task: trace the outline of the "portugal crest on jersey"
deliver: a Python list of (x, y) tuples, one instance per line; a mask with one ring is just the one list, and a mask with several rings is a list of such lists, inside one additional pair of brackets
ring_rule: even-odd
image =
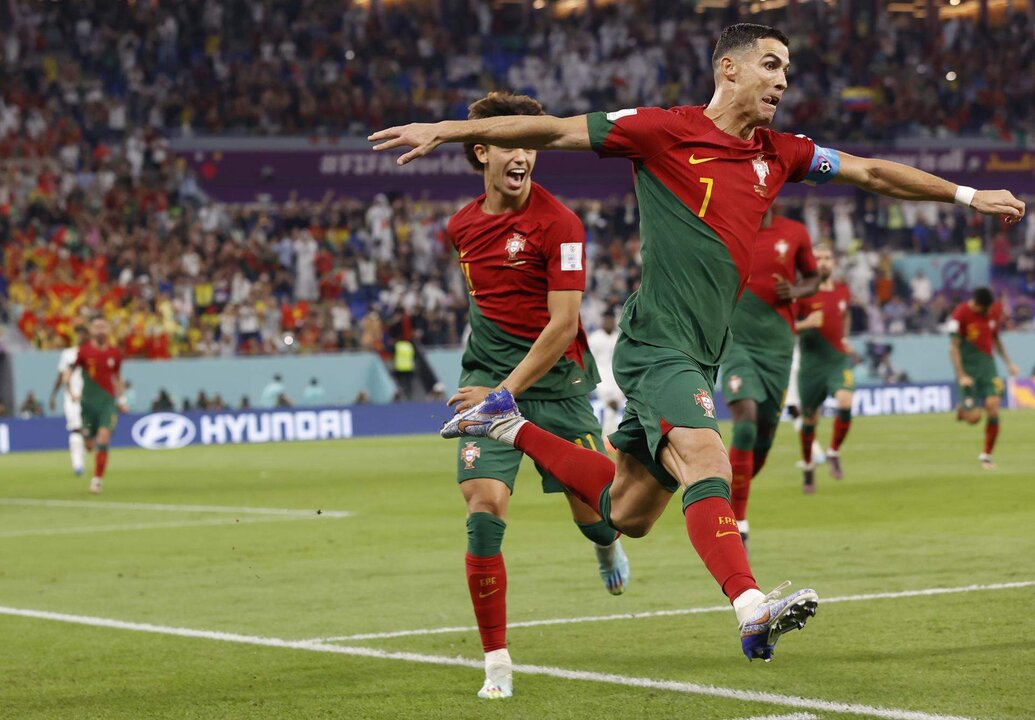
[(727, 379), (727, 384), (731, 392), (735, 394), (739, 391), (742, 386), (742, 378), (737, 375), (732, 375)]
[(781, 238), (776, 242), (774, 247), (778, 254), (781, 261), (785, 258), (790, 247), (789, 243), (785, 239)]
[(713, 419), (715, 418), (714, 411), (714, 402), (710, 394), (705, 390), (699, 388), (697, 393), (695, 393), (694, 398), (695, 402), (703, 409), (705, 417)]
[(470, 470), (474, 469), (474, 463), (477, 458), (479, 458), (481, 453), (475, 442), (467, 442), (464, 448), (461, 449), (462, 458), (465, 464), (465, 469)]
[(526, 237), (520, 234), (515, 232), (511, 236), (506, 242), (505, 248), (508, 254), (507, 264), (518, 264), (517, 256), (525, 247), (526, 241)]
[(769, 166), (763, 155), (759, 153), (752, 161), (753, 169), (759, 182), (754, 186), (755, 191), (762, 197), (767, 197), (768, 189), (765, 180), (770, 172)]

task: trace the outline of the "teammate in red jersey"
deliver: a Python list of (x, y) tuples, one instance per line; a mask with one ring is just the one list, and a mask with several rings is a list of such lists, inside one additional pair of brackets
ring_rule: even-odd
[(770, 210), (755, 241), (752, 273), (730, 322), (733, 339), (722, 365), (723, 394), (732, 415), (733, 425), (732, 441), (729, 453), (732, 472), (731, 503), (744, 546), (748, 544), (747, 506), (751, 482), (764, 465), (776, 433), (788, 387), (795, 343), (794, 300), (813, 294), (819, 286), (820, 280), (807, 229), (800, 223), (775, 215)]
[(1009, 374), (1013, 377), (1018, 376), (1018, 368), (1011, 360), (1000, 338), (1005, 319), (1002, 307), (988, 288), (976, 288), (971, 299), (955, 307), (949, 322), (950, 342), (950, 358), (958, 381), (960, 401), (956, 416), (972, 425), (980, 422), (983, 406), (986, 416), (984, 451), (978, 457), (982, 469), (995, 469), (992, 456), (1000, 424), (999, 411), (1004, 385), (997, 372), (993, 351), (997, 351), (1007, 366)]
[(729, 599), (737, 616), (743, 652), (749, 658), (770, 659), (779, 636), (803, 625), (819, 603), (816, 591), (805, 588), (782, 598), (778, 591), (765, 596), (756, 584), (730, 507), (730, 464), (715, 418), (712, 390), (728, 336), (729, 319), (749, 275), (753, 246), (763, 218), (785, 181), (840, 182), (899, 199), (956, 202), (1017, 223), (1026, 206), (1007, 191), (977, 191), (895, 162), (862, 158), (818, 146), (810, 139), (768, 130), (787, 85), (788, 37), (772, 27), (742, 23), (725, 28), (712, 55), (716, 91), (707, 107), (637, 108), (565, 118), (520, 116), (406, 125), (371, 134), (377, 151), (410, 147), (397, 161), (404, 165), (448, 141), (551, 150), (595, 151), (602, 156), (620, 156), (633, 160), (640, 208), (643, 276), (639, 290), (627, 300), (613, 362), (616, 379), (628, 399), (625, 419), (610, 439), (617, 451), (617, 463), (542, 430), (522, 417), (505, 385), (480, 404), (446, 423), (442, 436), (488, 436), (520, 448), (625, 535), (645, 536), (680, 488), (689, 541)]
[(804, 318), (797, 323), (801, 354), (798, 381), (803, 422), (800, 435), (804, 465), (803, 490), (810, 495), (815, 489), (812, 450), (818, 423), (826, 397), (834, 396), (837, 406), (831, 443), (826, 453), (827, 464), (833, 477), (839, 480), (844, 476), (840, 460), (840, 448), (850, 430), (854, 379), (852, 370), (854, 354), (846, 339), (849, 332), (848, 311), (851, 297), (847, 286), (831, 278), (836, 268), (833, 252), (828, 246), (815, 250), (817, 268), (824, 279), (815, 295), (798, 302), (799, 312)]
[[(577, 216), (531, 179), (536, 159), (536, 151), (470, 143), (465, 149), (469, 163), (483, 175), (485, 193), (458, 211), (450, 220), (446, 231), (458, 251), (460, 265), (468, 285), (470, 334), (463, 356), (459, 391), (448, 401), (462, 411), (479, 404), (502, 381), (512, 390), (523, 413), (551, 431), (575, 443), (605, 453), (601, 429), (587, 397), (600, 379), (579, 316), (586, 277), (584, 228)], [(501, 550), (509, 502), (523, 454), (514, 447), (491, 439), (462, 438), (458, 444), (457, 480), (467, 505), (468, 546), (465, 560), (469, 590), (485, 654), (485, 682), (477, 694), (484, 699), (502, 699), (512, 695), (512, 665), (506, 638), (507, 575)], [(602, 580), (610, 594), (622, 594), (629, 581), (629, 565), (615, 530), (602, 520), (594, 508), (566, 492), (573, 519), (584, 536), (593, 543)], [(493, 92), (470, 106), (470, 118), (483, 118), (504, 115), (543, 115), (541, 104), (528, 97)], [(565, 493), (565, 487), (538, 465), (544, 493)]]
[(80, 346), (74, 365), (64, 372), (69, 376), (75, 368), (81, 368), (83, 373), (82, 412), (82, 429), (87, 449), (91, 451), (95, 450), (95, 471), (90, 486), (90, 492), (99, 493), (103, 490), (103, 480), (106, 469), (111, 435), (115, 428), (119, 411), (126, 411), (121, 398), (125, 390), (121, 374), (122, 354), (110, 344), (110, 327), (108, 321), (98, 318), (90, 323), (90, 339)]

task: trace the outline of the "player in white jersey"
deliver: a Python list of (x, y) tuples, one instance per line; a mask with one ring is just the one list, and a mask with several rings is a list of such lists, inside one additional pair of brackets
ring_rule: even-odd
[[(798, 383), (798, 376), (800, 364), (800, 347), (796, 337), (793, 355), (790, 378), (787, 391), (785, 404), (788, 412), (793, 419), (796, 432), (800, 432), (803, 423), (800, 412), (800, 397)], [(813, 440), (813, 464), (824, 464), (827, 456), (818, 440)], [(796, 463), (799, 468), (804, 468), (805, 462), (800, 460)]]
[[(79, 476), (83, 475), (85, 460), (85, 442), (82, 433), (82, 421), (81, 398), (83, 390), (82, 370), (74, 366), (78, 355), (79, 341), (86, 337), (86, 328), (77, 327), (74, 336), (68, 337), (70, 346), (62, 351), (59, 360), (57, 377), (51, 393), (49, 405), (52, 412), (55, 408), (55, 399), (58, 391), (64, 387), (64, 413), (66, 420), (66, 428), (69, 433), (69, 449), (74, 475)], [(63, 381), (68, 372), (67, 384)]]
[(603, 406), (602, 432), (605, 438), (617, 430), (620, 419), (626, 400), (614, 377), (612, 366), (612, 357), (619, 334), (614, 315), (609, 313), (603, 316), (602, 326), (594, 331), (587, 337), (590, 350), (596, 360), (599, 374), (601, 379), (596, 389), (596, 394)]

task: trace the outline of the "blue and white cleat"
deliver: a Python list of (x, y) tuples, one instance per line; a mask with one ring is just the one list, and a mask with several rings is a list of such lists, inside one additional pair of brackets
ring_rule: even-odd
[(769, 593), (764, 598), (742, 625), (740, 631), (743, 650), (749, 661), (759, 657), (767, 662), (771, 660), (775, 645), (781, 635), (792, 630), (803, 629), (808, 618), (815, 616), (819, 600), (818, 595), (813, 589), (801, 589), (784, 598), (780, 597), (783, 590), (790, 586), (790, 582), (785, 582)]
[(520, 412), (513, 396), (507, 389), (489, 393), (483, 402), (461, 413), (457, 413), (454, 417), (443, 425), (440, 434), (443, 438), (455, 438), (465, 436), (487, 437), (513, 445), (517, 430), (525, 421)]
[(84, 468), (82, 467), (77, 467), (73, 469), (73, 473), (75, 477), (79, 477), (83, 476), (84, 472)]
[(609, 593), (616, 596), (624, 593), (631, 579), (629, 560), (620, 543), (620, 539), (616, 539), (610, 546), (594, 545), (599, 565), (600, 576)]
[(508, 650), (506, 648), (485, 653), (485, 659), (486, 677), (482, 687), (476, 695), (482, 699), (496, 700), (509, 698), (513, 696), (512, 663)]

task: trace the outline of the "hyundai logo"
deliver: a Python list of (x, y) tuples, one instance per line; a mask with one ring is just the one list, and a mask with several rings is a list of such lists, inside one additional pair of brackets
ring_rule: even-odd
[(134, 441), (141, 447), (152, 450), (171, 449), (177, 449), (189, 445), (196, 435), (196, 429), (194, 423), (187, 417), (174, 413), (161, 412), (144, 416), (133, 425), (131, 433)]

